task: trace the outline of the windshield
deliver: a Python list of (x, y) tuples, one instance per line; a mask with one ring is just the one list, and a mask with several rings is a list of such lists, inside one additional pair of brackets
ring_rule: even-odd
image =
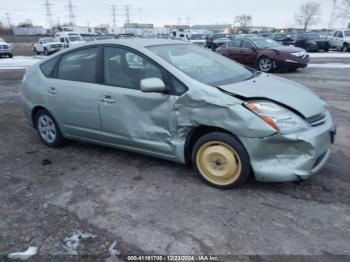
[(216, 86), (224, 85), (244, 81), (255, 76), (252, 72), (241, 65), (231, 60), (211, 51), (192, 45), (179, 44), (177, 45), (168, 45), (148, 47), (151, 51), (164, 59), (190, 77), (196, 80), (209, 85)]
[(257, 39), (253, 39), (253, 40), (258, 48), (262, 48), (264, 49), (280, 47), (282, 45), (274, 40), (263, 38), (255, 38)]
[(78, 36), (70, 36), (69, 39), (71, 42), (80, 41), (82, 41), (82, 38)]
[(213, 37), (214, 41), (215, 39), (226, 38), (227, 38), (227, 35), (225, 34), (217, 34), (213, 35)]
[(193, 40), (202, 40), (206, 37), (202, 34), (194, 34), (192, 35), (191, 35), (190, 39)]
[(320, 34), (304, 34), (306, 35), (301, 35), (301, 39), (311, 40), (325, 38), (325, 36)]
[(289, 34), (275, 34), (274, 37), (274, 39), (279, 40), (289, 39), (293, 37), (293, 35)]
[(344, 33), (346, 37), (350, 37), (350, 30), (345, 30)]
[(55, 39), (51, 38), (46, 38), (48, 39), (43, 39), (42, 42), (44, 43), (48, 43), (55, 42)]

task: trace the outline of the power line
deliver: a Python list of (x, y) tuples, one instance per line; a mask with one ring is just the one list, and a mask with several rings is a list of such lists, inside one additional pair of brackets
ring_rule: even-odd
[(47, 21), (49, 28), (52, 28), (53, 26), (52, 16), (51, 7), (53, 4), (50, 3), (50, 0), (45, 0), (44, 4), (43, 5), (45, 6)]

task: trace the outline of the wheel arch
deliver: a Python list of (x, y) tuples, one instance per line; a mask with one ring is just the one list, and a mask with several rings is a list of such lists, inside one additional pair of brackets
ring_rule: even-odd
[(31, 115), (31, 119), (34, 126), (35, 126), (35, 117), (37, 113), (41, 110), (45, 110), (51, 113), (48, 109), (43, 106), (39, 105), (35, 106), (32, 110)]
[(187, 135), (185, 143), (184, 152), (184, 153), (186, 164), (191, 164), (191, 157), (193, 148), (196, 142), (203, 136), (210, 133), (216, 132), (220, 132), (228, 134), (234, 136), (239, 141), (240, 141), (236, 135), (229, 131), (219, 127), (202, 125), (200, 126), (194, 127)]

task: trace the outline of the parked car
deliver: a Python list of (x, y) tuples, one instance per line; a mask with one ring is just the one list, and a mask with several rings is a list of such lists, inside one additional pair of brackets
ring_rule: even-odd
[(275, 33), (272, 35), (272, 39), (286, 46), (295, 45), (295, 40), (296, 37), (294, 33)]
[(55, 39), (56, 38), (40, 38), (38, 42), (39, 43), (34, 44), (33, 47), (33, 51), (34, 53), (40, 55), (38, 54), (44, 53), (45, 55), (49, 55), (56, 52), (61, 50), (63, 48), (63, 44)]
[(85, 41), (81, 35), (79, 33), (70, 31), (69, 32), (65, 31), (61, 31), (63, 32), (57, 32), (55, 35), (56, 40), (62, 43), (64, 48), (67, 48), (79, 45), (85, 42)]
[(328, 40), (326, 36), (320, 33), (301, 33), (297, 35), (296, 39), (295, 46), (298, 47), (302, 48), (309, 52), (317, 52), (322, 50), (323, 51), (328, 52), (330, 48), (330, 45)]
[(189, 38), (189, 42), (193, 44), (201, 46), (205, 46), (206, 44), (206, 36), (203, 34), (191, 34)]
[(26, 117), (35, 128), (41, 141), (50, 148), (64, 145), (65, 139), (79, 140), (136, 152), (181, 163), (191, 163), (204, 182), (218, 188), (230, 188), (240, 186), (253, 173), (258, 181), (279, 182), (304, 180), (318, 172), (326, 163), (330, 155), (330, 149), (335, 133), (335, 125), (325, 103), (313, 93), (299, 84), (243, 66), (216, 53), (183, 41), (152, 39), (123, 39), (90, 43), (55, 54), (27, 69), (23, 81), (23, 106)]
[(303, 49), (292, 46), (284, 46), (274, 40), (261, 37), (254, 37), (256, 38), (244, 39), (236, 39), (225, 45), (223, 45), (217, 49), (217, 52), (242, 64), (252, 67), (257, 68), (261, 71), (266, 72), (270, 72), (277, 69), (286, 69), (291, 71), (295, 71), (299, 68), (303, 68), (307, 67), (309, 60), (309, 55)]
[(214, 51), (220, 46), (227, 43), (231, 41), (230, 35), (226, 34), (214, 34), (210, 35), (207, 35), (206, 38), (206, 47)]
[(330, 37), (329, 41), (331, 48), (335, 48), (340, 49), (345, 52), (350, 52), (350, 29), (346, 29), (342, 30), (339, 30), (335, 31), (332, 37)]
[(7, 57), (12, 58), (13, 56), (12, 50), (10, 44), (7, 43), (4, 39), (0, 38), (0, 58), (5, 57)]

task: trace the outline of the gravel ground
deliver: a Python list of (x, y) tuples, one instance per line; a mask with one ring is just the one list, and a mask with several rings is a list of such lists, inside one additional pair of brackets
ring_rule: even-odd
[[(7, 261), (7, 253), (26, 250), (30, 245), (39, 247), (39, 256), (30, 261), (82, 261), (77, 256), (69, 257), (73, 252), (67, 245), (67, 238), (80, 231), (93, 235), (83, 240), (73, 251), (87, 261), (119, 261), (116, 257), (112, 258), (108, 250), (115, 240), (118, 253), (122, 255), (130, 254), (225, 255), (221, 260), (230, 261), (280, 261), (288, 258), (292, 261), (330, 261), (328, 255), (345, 255), (331, 261), (348, 261), (350, 254), (350, 136), (348, 130), (350, 126), (350, 69), (322, 69), (310, 68), (294, 73), (278, 74), (283, 77), (297, 81), (309, 87), (329, 103), (333, 115), (338, 123), (338, 136), (329, 162), (319, 174), (308, 181), (300, 183), (274, 184), (258, 183), (252, 180), (240, 189), (232, 191), (220, 191), (204, 185), (189, 167), (141, 155), (82, 143), (72, 142), (62, 149), (49, 149), (41, 144), (34, 130), (28, 126), (20, 107), (20, 80), (24, 70), (0, 70), (0, 261)], [(293, 255), (293, 257), (268, 257), (268, 255)], [(257, 257), (245, 257), (243, 255), (260, 255)], [(348, 59), (342, 59), (343, 63), (349, 63)], [(243, 257), (230, 257), (241, 254)]]

